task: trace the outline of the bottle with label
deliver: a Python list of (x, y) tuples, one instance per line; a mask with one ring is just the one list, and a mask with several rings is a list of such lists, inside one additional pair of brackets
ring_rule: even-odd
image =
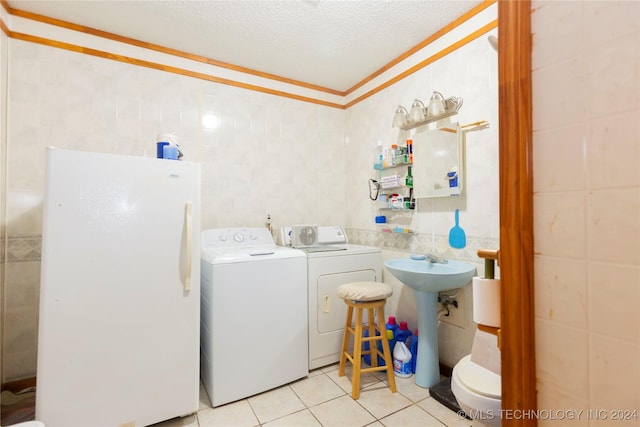
[[(364, 357), (364, 362), (370, 366), (371, 366), (371, 354), (366, 354), (362, 357)], [(364, 341), (363, 351), (369, 351), (370, 349), (370, 341)], [(369, 336), (369, 330), (365, 328), (364, 333), (364, 337), (368, 338)], [(376, 336), (380, 335), (378, 331), (376, 331)], [(380, 345), (380, 342), (378, 342), (378, 345)], [(380, 366), (380, 363), (377, 364)], [(380, 358), (378, 361), (380, 362)]]
[(412, 139), (407, 139), (406, 141), (406, 145), (408, 157), (408, 161), (409, 163), (413, 163), (413, 143)]
[(382, 142), (378, 140), (375, 151), (374, 156), (374, 169), (379, 170), (383, 168), (383, 149)]
[[(389, 347), (392, 352), (393, 350), (394, 343), (395, 341), (394, 336), (396, 331), (398, 327), (395, 317), (390, 316), (386, 325), (386, 330)], [(364, 357), (364, 362), (371, 366), (371, 357), (368, 353)], [(385, 364), (384, 359), (380, 356), (378, 356), (378, 366), (384, 366)], [(382, 342), (378, 341), (377, 343), (377, 347), (380, 353), (383, 354)], [(365, 340), (364, 346), (364, 350), (368, 351), (370, 347), (369, 342)], [(364, 336), (368, 338), (369, 334), (368, 329), (365, 329)], [(375, 335), (380, 335), (377, 331)]]
[(408, 329), (407, 321), (401, 321), (398, 329), (395, 334), (395, 343), (396, 343), (400, 342), (405, 343), (408, 337), (412, 336), (412, 332)]
[(395, 339), (395, 335), (398, 328), (398, 325), (394, 316), (389, 316), (386, 325), (386, 329), (393, 331), (394, 337)]
[(412, 371), (415, 375), (416, 362), (417, 358), (418, 346), (418, 329), (416, 328), (413, 333), (413, 335), (408, 338), (405, 343), (411, 353), (412, 357)]
[(412, 187), (413, 185), (412, 167), (408, 165), (407, 170), (407, 174), (405, 178), (405, 185), (408, 187)]
[(397, 341), (394, 347), (393, 354), (393, 363), (394, 373), (397, 377), (404, 378), (408, 378), (412, 376), (412, 355), (405, 343), (401, 341)]

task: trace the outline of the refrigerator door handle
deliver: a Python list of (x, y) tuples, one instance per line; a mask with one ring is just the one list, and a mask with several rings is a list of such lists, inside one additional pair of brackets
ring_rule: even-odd
[(185, 224), (187, 241), (186, 242), (186, 260), (184, 272), (184, 292), (186, 293), (190, 292), (191, 288), (191, 279), (192, 257), (192, 243), (193, 245), (192, 236), (192, 202), (185, 202)]

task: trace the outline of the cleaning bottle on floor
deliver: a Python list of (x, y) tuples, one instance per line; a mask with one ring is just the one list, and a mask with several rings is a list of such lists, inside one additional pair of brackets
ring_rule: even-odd
[(400, 342), (406, 343), (408, 337), (409, 338), (412, 334), (412, 333), (408, 328), (407, 322), (405, 321), (401, 321), (397, 331), (395, 331), (394, 338), (395, 338), (394, 347), (395, 349), (395, 343)]
[(411, 336), (408, 337), (405, 343), (410, 352), (412, 356), (411, 365), (412, 363), (412, 371), (415, 375), (416, 362), (417, 358), (418, 346), (418, 329), (416, 328)]
[[(366, 354), (362, 357), (364, 357), (364, 362), (370, 366), (372, 366), (371, 361), (371, 354)], [(370, 347), (370, 341), (364, 341), (364, 347), (363, 351), (369, 351)], [(369, 330), (365, 328), (364, 333), (364, 337), (369, 337)], [(377, 330), (376, 332), (376, 336), (379, 336), (380, 334)], [(380, 367), (380, 362), (379, 365)]]
[(397, 341), (394, 347), (393, 354), (393, 363), (394, 373), (397, 377), (404, 378), (408, 378), (412, 376), (412, 362), (411, 364), (412, 357), (411, 353), (403, 341)]
[(398, 329), (398, 325), (394, 316), (389, 316), (386, 325), (386, 329), (388, 330), (392, 330), (395, 338), (396, 332)]

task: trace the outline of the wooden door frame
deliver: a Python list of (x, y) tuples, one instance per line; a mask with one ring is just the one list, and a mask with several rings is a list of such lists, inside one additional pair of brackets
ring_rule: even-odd
[[(532, 121), (531, 90), (531, 0), (498, 0), (498, 13), (499, 132), (500, 242), (501, 298), (501, 344), (502, 410), (523, 411), (537, 409), (536, 388), (534, 324), (533, 231)], [(523, 412), (503, 413), (503, 426), (536, 426), (536, 420), (517, 416)]]

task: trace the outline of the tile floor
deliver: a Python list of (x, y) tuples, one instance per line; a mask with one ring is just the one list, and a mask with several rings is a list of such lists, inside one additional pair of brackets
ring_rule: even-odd
[(398, 392), (393, 394), (388, 390), (385, 373), (364, 373), (361, 378), (362, 390), (358, 401), (351, 399), (351, 372), (349, 366), (345, 377), (338, 377), (338, 364), (312, 371), (308, 377), (278, 388), (234, 403), (212, 408), (204, 386), (200, 386), (200, 407), (197, 413), (188, 417), (170, 420), (154, 425), (154, 427), (252, 427), (256, 426), (275, 427), (289, 426), (294, 427), (348, 427), (371, 426), (436, 427), (449, 426), (471, 427), (471, 421), (459, 418), (457, 414), (430, 397), (428, 390), (415, 385), (413, 378), (396, 378)]

